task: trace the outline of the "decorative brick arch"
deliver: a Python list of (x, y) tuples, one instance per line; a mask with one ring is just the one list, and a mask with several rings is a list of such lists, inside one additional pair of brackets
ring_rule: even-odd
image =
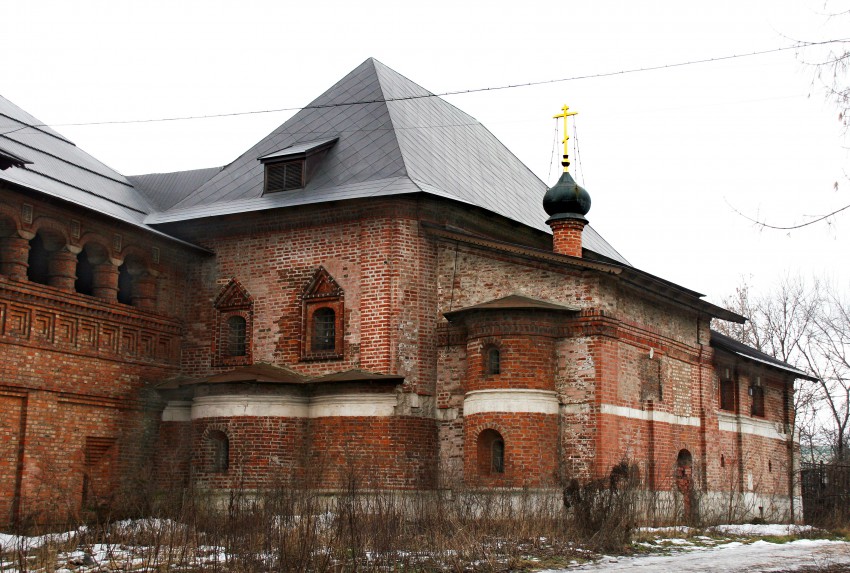
[[(212, 354), (213, 365), (220, 366), (235, 366), (251, 364), (253, 360), (253, 309), (254, 299), (241, 283), (235, 278), (231, 278), (218, 294), (214, 302), (214, 306), (216, 310), (215, 325), (213, 329)], [(241, 328), (241, 332), (236, 331)]]

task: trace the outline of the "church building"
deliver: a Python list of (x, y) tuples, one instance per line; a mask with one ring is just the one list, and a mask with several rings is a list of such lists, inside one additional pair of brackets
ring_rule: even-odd
[(0, 526), (78, 516), (164, 490), (251, 491), (283, 485), (316, 488), (331, 494), (353, 479), (369, 490), (479, 489), (561, 491), (569, 484), (611, 479), (626, 466), (645, 490), (696, 502), (688, 511), (708, 512), (735, 498), (738, 518), (800, 519), (798, 447), (793, 430), (793, 383), (807, 374), (711, 330), (712, 320), (743, 322), (745, 318), (703, 300), (703, 295), (637, 269), (589, 225), (590, 195), (566, 171), (550, 189), (475, 119), (372, 58), (367, 60), (226, 167), (125, 177), (9, 101), (0, 96)]

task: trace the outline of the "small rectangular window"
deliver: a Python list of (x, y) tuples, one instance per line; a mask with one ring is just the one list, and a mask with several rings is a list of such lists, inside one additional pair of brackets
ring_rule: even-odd
[(720, 380), (720, 407), (722, 410), (735, 411), (735, 384), (733, 380), (727, 380)]
[(765, 413), (764, 398), (764, 389), (760, 386), (751, 386), (752, 394), (752, 405), (751, 414), (754, 416), (764, 417)]

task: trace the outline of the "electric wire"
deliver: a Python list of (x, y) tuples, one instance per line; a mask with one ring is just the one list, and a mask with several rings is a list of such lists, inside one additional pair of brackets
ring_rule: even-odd
[(641, 67), (622, 70), (513, 84), (431, 93), (412, 95), (393, 98), (382, 98), (339, 103), (310, 105), (301, 107), (292, 107), (192, 116), (182, 116), (128, 120), (115, 120), (51, 124), (35, 124), (30, 127), (65, 127), (154, 123), (253, 115), (312, 109), (320, 109), (359, 105), (405, 101), (420, 99), (477, 93), (543, 85), (590, 79), (594, 79), (638, 73), (671, 69), (685, 66), (719, 62), (735, 59), (765, 55), (800, 48), (848, 42), (850, 38), (840, 38), (814, 42), (798, 42), (793, 45), (737, 54), (672, 63)]
[(551, 182), (551, 174), (552, 166), (555, 161), (555, 151), (557, 143), (558, 135), (558, 123), (557, 118), (553, 118), (554, 122), (554, 132), (551, 152), (549, 166), (549, 172), (547, 176), (547, 182)]

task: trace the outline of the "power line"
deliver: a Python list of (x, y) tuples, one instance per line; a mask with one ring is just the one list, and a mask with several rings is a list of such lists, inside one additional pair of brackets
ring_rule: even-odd
[[(65, 127), (153, 123), (254, 115), (311, 109), (319, 109), (376, 103), (392, 102), (494, 91), (582, 80), (608, 77), (688, 66), (770, 54), (799, 48), (848, 42), (850, 38), (842, 38), (815, 42), (799, 42), (794, 45), (744, 53), (668, 64), (635, 68), (611, 72), (607, 72), (505, 85), (406, 96), (395, 98), (364, 100), (349, 102), (260, 110), (191, 116), (183, 116), (129, 120), (118, 120), (53, 124), (52, 127)], [(30, 127), (51, 127), (46, 124), (35, 124)]]

